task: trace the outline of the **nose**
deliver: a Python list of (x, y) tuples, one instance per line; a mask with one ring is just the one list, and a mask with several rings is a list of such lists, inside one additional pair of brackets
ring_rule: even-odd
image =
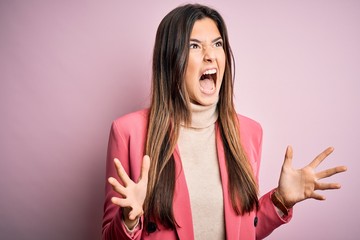
[(215, 61), (216, 57), (216, 55), (214, 50), (211, 46), (207, 46), (209, 47), (204, 48), (204, 61), (206, 62), (210, 62), (210, 63), (214, 61)]

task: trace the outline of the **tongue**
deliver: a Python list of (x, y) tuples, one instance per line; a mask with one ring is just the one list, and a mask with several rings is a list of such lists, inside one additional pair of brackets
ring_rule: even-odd
[(200, 80), (200, 86), (206, 91), (210, 91), (214, 89), (215, 88), (214, 81), (211, 79), (202, 79), (204, 80)]

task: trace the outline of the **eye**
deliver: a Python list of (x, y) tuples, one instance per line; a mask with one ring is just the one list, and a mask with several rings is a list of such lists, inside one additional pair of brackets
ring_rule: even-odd
[(196, 43), (190, 43), (189, 48), (192, 49), (198, 49), (201, 47)]
[(219, 42), (218, 40), (215, 44), (215, 47), (223, 47), (223, 42), (221, 39)]

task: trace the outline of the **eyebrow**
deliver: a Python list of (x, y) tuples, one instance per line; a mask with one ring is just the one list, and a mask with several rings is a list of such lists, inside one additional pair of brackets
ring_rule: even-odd
[[(222, 39), (221, 35), (220, 37), (218, 37), (213, 40), (212, 39), (212, 43), (214, 43), (218, 41), (218, 40), (222, 40)], [(190, 41), (197, 42), (197, 43), (201, 43), (201, 41), (197, 39), (191, 38)]]

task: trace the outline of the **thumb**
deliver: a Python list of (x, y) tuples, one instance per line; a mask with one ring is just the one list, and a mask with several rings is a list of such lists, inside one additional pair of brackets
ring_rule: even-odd
[(140, 179), (143, 180), (148, 181), (148, 174), (150, 166), (150, 157), (147, 155), (146, 154), (143, 158), (141, 173)]
[(284, 158), (283, 167), (287, 168), (291, 168), (292, 166), (293, 150), (291, 146), (289, 145), (286, 150), (285, 156)]
[(136, 207), (130, 211), (128, 216), (131, 221), (132, 219), (132, 221), (139, 217), (141, 217), (143, 214), (143, 210), (140, 208), (136, 208)]

